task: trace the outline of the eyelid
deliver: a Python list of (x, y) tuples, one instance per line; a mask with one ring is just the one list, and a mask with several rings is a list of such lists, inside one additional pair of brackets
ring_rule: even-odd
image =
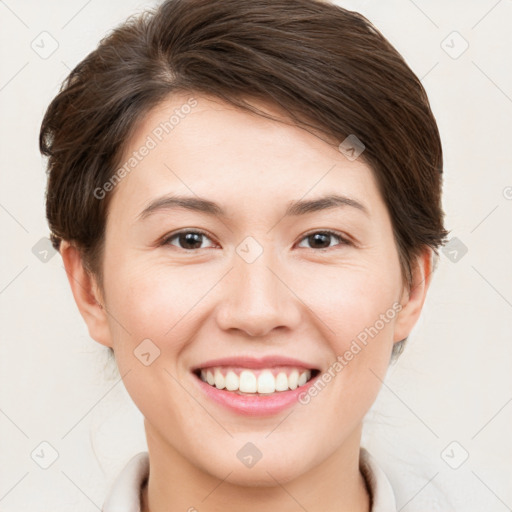
[[(214, 237), (204, 230), (199, 228), (184, 228), (174, 232), (168, 233), (161, 237), (156, 243), (157, 246), (169, 244), (169, 241), (178, 235), (191, 232), (201, 234), (203, 235), (212, 241), (212, 243), (216, 244)], [(193, 252), (199, 250), (199, 248), (193, 251), (189, 250), (188, 252)]]
[[(301, 242), (311, 235), (319, 233), (331, 235), (339, 239), (341, 241), (338, 245), (349, 245), (356, 246), (356, 243), (353, 238), (346, 234), (332, 229), (318, 229), (318, 228), (309, 231), (302, 235), (297, 243)], [(189, 233), (191, 232), (203, 235), (209, 239), (212, 243), (216, 244), (214, 237), (204, 230), (199, 228), (186, 228), (173, 232), (169, 233), (160, 238), (156, 245), (171, 245), (168, 241), (183, 233)], [(330, 250), (337, 246), (335, 246), (320, 249), (308, 248), (316, 252)], [(187, 252), (196, 252), (201, 249), (188, 250), (182, 249)], [(181, 248), (177, 247), (175, 248), (179, 249)], [(209, 249), (208, 247), (203, 249)]]

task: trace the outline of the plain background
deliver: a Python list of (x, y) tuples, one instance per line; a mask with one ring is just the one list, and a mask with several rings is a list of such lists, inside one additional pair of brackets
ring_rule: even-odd
[[(512, 1), (340, 0), (338, 4), (366, 15), (400, 52), (425, 85), (442, 136), (445, 162), (444, 207), (452, 244), (441, 255), (423, 314), (397, 364), (391, 367), (376, 403), (367, 416), (362, 443), (376, 458), (394, 486), (399, 511), (512, 511), (512, 342), (512, 272), (510, 262), (512, 251), (512, 30)], [(1, 160), (0, 221), (2, 241), (0, 276), (0, 441), (0, 511), (9, 512), (25, 510), (90, 512), (100, 509), (110, 484), (131, 456), (146, 448), (142, 417), (125, 390), (116, 369), (107, 359), (106, 349), (90, 339), (73, 300), (59, 254), (45, 253), (44, 238), (49, 235), (44, 213), (45, 165), (38, 151), (38, 134), (43, 112), (71, 68), (89, 53), (109, 30), (130, 15), (156, 3), (139, 0), (71, 0), (67, 2), (0, 0), (0, 142)]]

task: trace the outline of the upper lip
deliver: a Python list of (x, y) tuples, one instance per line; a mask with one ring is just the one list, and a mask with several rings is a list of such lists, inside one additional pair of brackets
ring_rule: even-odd
[(247, 356), (228, 357), (210, 360), (197, 365), (192, 368), (193, 372), (203, 368), (221, 366), (235, 366), (255, 369), (270, 368), (278, 366), (284, 366), (303, 367), (307, 369), (316, 369), (316, 367), (306, 362), (297, 359), (275, 355), (270, 355), (258, 358)]

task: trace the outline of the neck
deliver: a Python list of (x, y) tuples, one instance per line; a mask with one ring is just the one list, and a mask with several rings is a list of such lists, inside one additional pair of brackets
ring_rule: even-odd
[(150, 463), (150, 474), (141, 496), (141, 512), (167, 512), (171, 510), (181, 510), (191, 512), (207, 512), (221, 510), (228, 512), (243, 510), (247, 512), (265, 512), (269, 510), (278, 510), (282, 512), (295, 512), (300, 508), (313, 512), (370, 512), (370, 497), (365, 480), (359, 469), (359, 457), (361, 426), (335, 452), (308, 471), (291, 480), (282, 483), (274, 479), (274, 484), (261, 486), (245, 486), (230, 482), (229, 473), (223, 478), (217, 478), (194, 465), (166, 442), (146, 424), (146, 430)]

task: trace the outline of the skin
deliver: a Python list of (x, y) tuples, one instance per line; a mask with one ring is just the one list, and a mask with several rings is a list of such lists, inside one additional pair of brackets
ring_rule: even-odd
[[(75, 299), (93, 340), (113, 348), (126, 389), (144, 416), (151, 471), (142, 498), (142, 511), (186, 510), (213, 511), (370, 511), (369, 497), (358, 463), (363, 418), (376, 398), (386, 373), (393, 344), (409, 335), (420, 314), (430, 280), (431, 252), (425, 249), (413, 263), (413, 285), (410, 291), (403, 281), (391, 221), (371, 169), (359, 158), (351, 162), (335, 146), (304, 130), (245, 112), (212, 98), (194, 95), (199, 104), (115, 187), (109, 208), (103, 263), (104, 281), (101, 289), (94, 276), (85, 271), (79, 250), (65, 241), (60, 249)], [(311, 362), (310, 366), (325, 370), (350, 347), (352, 340), (398, 302), (403, 308), (307, 405), (296, 404), (281, 413), (265, 417), (243, 417), (205, 398), (190, 370), (193, 366), (214, 358), (236, 355), (285, 355)], [(220, 218), (182, 209), (156, 211), (142, 220), (137, 217), (152, 200), (167, 194), (196, 195), (216, 202), (228, 211), (228, 217)], [(193, 95), (174, 95), (149, 112), (140, 122), (126, 148), (125, 158), (142, 146), (150, 133)], [(368, 213), (347, 205), (293, 217), (283, 217), (289, 201), (316, 198), (333, 192), (362, 202)], [(162, 236), (184, 229), (199, 229), (207, 232), (192, 249), (177, 237), (159, 246)], [(146, 367), (133, 353), (139, 344), (148, 337), (160, 349), (160, 356)], [(248, 235), (255, 239), (264, 252), (249, 264), (235, 250)], [(249, 469), (235, 455), (249, 441), (263, 453), (260, 461)], [(306, 236), (327, 229), (338, 231), (349, 243), (332, 236), (316, 243)], [(265, 106), (270, 113), (283, 115), (275, 107)]]

